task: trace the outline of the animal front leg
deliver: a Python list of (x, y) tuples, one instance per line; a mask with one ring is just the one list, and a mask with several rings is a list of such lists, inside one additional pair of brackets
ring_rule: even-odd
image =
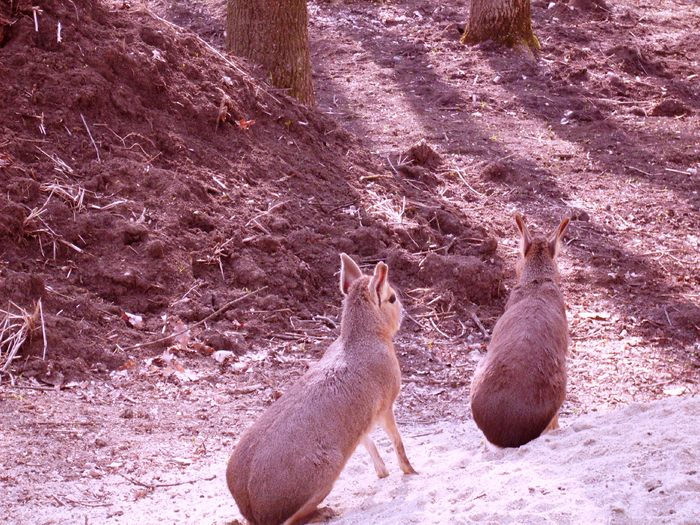
[(389, 436), (395, 448), (400, 467), (404, 474), (415, 474), (417, 473), (410, 463), (407, 457), (400, 433), (398, 429), (392, 407), (390, 407), (386, 412), (382, 418), (382, 425)]

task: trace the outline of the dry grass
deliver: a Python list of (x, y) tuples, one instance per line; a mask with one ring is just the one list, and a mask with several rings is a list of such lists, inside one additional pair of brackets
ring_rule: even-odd
[(55, 186), (54, 190), (45, 190), (50, 192), (48, 197), (41, 207), (36, 207), (31, 209), (23, 221), (22, 230), (25, 235), (38, 239), (40, 249), (42, 256), (46, 257), (44, 250), (44, 243), (48, 241), (52, 248), (52, 253), (53, 259), (56, 259), (58, 244), (62, 244), (70, 248), (79, 253), (84, 251), (74, 244), (64, 239), (51, 228), (43, 216), (52, 197), (56, 192), (83, 209), (84, 190), (80, 189), (73, 193), (68, 190), (65, 186), (55, 185), (43, 185), (46, 186)]
[(364, 201), (365, 208), (371, 215), (380, 219), (387, 224), (406, 228), (418, 226), (416, 222), (406, 217), (406, 209), (412, 204), (406, 200), (405, 195), (399, 198), (382, 192), (378, 186), (370, 183), (364, 189)]
[(56, 195), (68, 203), (74, 212), (80, 212), (85, 210), (84, 199), (85, 201), (86, 190), (80, 186), (73, 186), (66, 184), (62, 184), (57, 181), (53, 181), (55, 182), (42, 184), (40, 188), (42, 192), (50, 193), (46, 203), (48, 203), (52, 196)]
[(10, 304), (6, 310), (0, 310), (0, 365), (1, 363), (0, 372), (5, 372), (10, 366), (12, 362), (25, 344), (30, 341), (33, 334), (37, 327), (41, 326), (44, 343), (44, 359), (46, 356), (46, 350), (47, 346), (43, 313), (43, 308), (41, 303), (41, 299), (35, 303), (32, 313), (12, 302)]

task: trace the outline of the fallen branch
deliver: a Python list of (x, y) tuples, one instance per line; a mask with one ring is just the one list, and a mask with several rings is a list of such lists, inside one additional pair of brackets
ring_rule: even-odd
[(443, 336), (448, 339), (452, 339), (453, 338), (440, 329), (434, 321), (432, 317), (428, 317), (429, 321), (432, 326), (437, 332)]
[(216, 478), (216, 475), (213, 475), (206, 478), (202, 478), (183, 481), (182, 482), (164, 483), (151, 484), (143, 482), (120, 473), (117, 473), (119, 476), (136, 485), (153, 490), (154, 488), (171, 487), (196, 483), (202, 481), (210, 481)]
[(201, 320), (191, 326), (169, 335), (158, 339), (122, 348), (120, 349), (123, 351), (131, 350), (155, 344), (172, 339), (187, 332), (192, 329), (204, 323), (210, 319), (218, 315), (228, 309), (235, 304), (253, 295), (255, 295), (268, 287), (269, 286), (264, 286), (257, 289), (229, 302), (208, 316)]
[(44, 391), (56, 391), (56, 388), (46, 387), (31, 386), (25, 385), (18, 385), (11, 384), (7, 385), (3, 385), (8, 388), (21, 389), (31, 390)]
[(90, 502), (75, 500), (66, 496), (62, 496), (65, 501), (73, 504), (91, 508), (104, 507), (108, 507), (112, 505), (112, 503), (108, 503)]
[(643, 174), (650, 177), (654, 177), (654, 175), (648, 172), (633, 166), (630, 165), (625, 167), (632, 170)]

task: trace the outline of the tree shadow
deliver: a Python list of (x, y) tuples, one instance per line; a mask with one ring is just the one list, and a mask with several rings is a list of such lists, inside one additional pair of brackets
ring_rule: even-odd
[[(665, 113), (675, 109), (661, 101), (650, 110), (637, 97), (652, 97), (654, 89), (667, 94), (663, 100), (677, 100), (684, 116), (698, 110), (700, 99), (692, 95), (689, 84), (676, 79), (654, 50), (649, 48), (642, 52), (624, 45), (614, 47), (604, 52), (613, 62), (600, 67), (591, 61), (584, 71), (565, 59), (581, 52), (577, 45), (590, 41), (590, 35), (578, 28), (573, 18), (571, 24), (558, 22), (553, 32), (564, 60), (538, 66), (522, 65), (518, 57), (509, 51), (486, 46), (485, 51), (478, 51), (504, 79), (502, 85), (530, 116), (543, 122), (560, 139), (577, 146), (590, 161), (592, 170), (617, 180), (630, 209), (606, 210), (612, 222), (630, 222), (623, 229), (632, 229), (635, 222), (640, 230), (654, 223), (653, 212), (670, 215), (663, 220), (674, 233), (675, 243), (683, 240), (675, 234), (676, 228), (693, 232), (693, 214), (700, 208), (699, 177), (685, 168), (700, 162), (700, 155), (693, 146), (700, 138), (688, 121), (690, 117)], [(681, 259), (670, 254), (665, 266), (653, 257), (664, 256), (675, 244), (659, 243), (657, 253), (640, 253), (628, 248), (630, 238), (617, 228), (595, 226), (589, 229), (584, 242), (594, 255), (589, 258), (592, 265), (605, 272), (593, 281), (601, 288), (611, 288), (625, 292), (632, 318), (644, 318), (673, 341), (687, 342), (697, 337), (700, 321), (700, 310), (695, 302), (683, 298), (683, 274), (694, 273), (697, 281), (697, 265), (686, 257), (694, 252), (692, 248), (681, 250)], [(648, 212), (642, 208), (664, 204), (669, 208)], [(655, 191), (661, 195), (671, 192), (674, 197), (653, 199)], [(656, 248), (656, 240), (646, 243)], [(621, 79), (634, 73), (636, 78)]]
[[(442, 151), (466, 159), (482, 159), (487, 162), (510, 159), (510, 167), (488, 171), (483, 176), (510, 188), (512, 201), (537, 200), (542, 194), (553, 200), (566, 198), (566, 194), (550, 171), (514, 151), (479, 122), (478, 106), (486, 102), (482, 100), (474, 101), (456, 85), (449, 83), (437, 72), (429, 59), (430, 49), (424, 44), (380, 32), (368, 39), (365, 28), (349, 24), (343, 34), (346, 46), (356, 49), (358, 67), (372, 68), (384, 84), (380, 86), (370, 86), (365, 96), (396, 96), (388, 104), (397, 106), (396, 111), (406, 112), (410, 128), (388, 130), (399, 138), (392, 143), (382, 142), (368, 122), (382, 124), (362, 114), (340, 117), (349, 122), (348, 128), (374, 147), (375, 152), (383, 156), (399, 155), (413, 143), (423, 138), (444, 144)], [(320, 110), (333, 112), (338, 106), (348, 113), (355, 107), (363, 108), (363, 100), (351, 98), (352, 94), (343, 88), (342, 76), (350, 73), (339, 71), (335, 68), (337, 50), (323, 45), (323, 37), (312, 38), (316, 72), (329, 87), (324, 89), (329, 96), (319, 96)], [(361, 12), (370, 11), (370, 17), (380, 19), (380, 6), (363, 4)]]
[[(524, 209), (539, 222), (550, 224), (565, 211), (585, 212), (568, 203), (576, 200), (566, 188), (572, 179), (544, 166), (546, 159), (535, 160), (536, 151), (527, 156), (497, 139), (487, 127), (480, 124), (479, 103), (491, 104), (489, 94), (475, 88), (476, 100), (469, 96), (468, 85), (458, 71), (449, 79), (436, 71), (429, 46), (415, 39), (379, 30), (367, 35), (367, 26), (350, 23), (343, 25), (341, 45), (354, 48), (365, 69), (374, 67), (381, 75), (382, 84), (374, 89), (375, 96), (394, 95), (401, 101), (397, 105), (421, 125), (418, 130), (397, 130), (401, 139), (415, 140), (423, 134), (436, 139), (443, 132), (448, 139), (444, 151), (458, 161), (505, 160), (505, 167), (489, 171), (472, 166), (465, 169), (472, 183), (478, 175), (492, 185), (508, 189), (494, 195)], [(567, 78), (546, 78), (537, 65), (525, 63), (511, 52), (483, 46), (476, 51), (457, 45), (458, 36), (455, 30), (453, 52), (469, 55), (464, 66), (469, 66), (474, 55), (490, 64), (500, 86), (512, 94), (512, 108), (524, 108), (526, 119), (549, 126), (555, 136), (578, 147), (606, 172), (615, 177), (622, 163), (609, 147), (611, 140), (620, 143), (639, 165), (623, 174), (627, 178), (637, 178), (663, 188), (670, 184), (680, 197), (695, 203), (697, 197), (689, 196), (692, 183), (682, 174), (668, 171), (662, 179), (647, 172), (660, 134), (622, 126), (599, 116), (604, 99), (595, 90), (586, 91), (570, 81), (579, 71), (566, 71)], [(580, 238), (575, 251), (581, 269), (591, 264), (602, 275), (585, 276), (587, 283), (604, 293), (611, 288), (625, 299), (611, 303), (630, 320), (644, 319), (672, 343), (685, 342), (694, 337), (700, 312), (695, 304), (680, 297), (663, 265), (628, 247), (615, 229), (581, 212), (585, 218), (574, 231)], [(324, 48), (322, 38), (317, 36), (315, 70), (329, 85), (326, 89), (339, 108), (351, 108), (358, 103), (358, 95), (349, 94), (342, 83), (334, 80), (340, 73), (334, 64), (333, 47)], [(384, 154), (390, 153), (393, 144), (372, 140), (372, 115), (352, 119), (349, 127)], [(363, 4), (362, 10), (378, 21), (382, 17), (381, 6)], [(424, 188), (421, 197), (435, 202), (434, 188)], [(572, 30), (571, 42), (587, 41), (584, 33)], [(654, 296), (667, 298), (666, 307), (653, 300)], [(682, 89), (674, 86), (671, 78), (668, 87), (682, 94)], [(407, 13), (416, 6), (412, 4), (405, 7)], [(322, 105), (329, 99), (319, 96)], [(689, 105), (697, 102), (682, 98)], [(645, 334), (652, 333), (636, 325)], [(640, 291), (640, 282), (646, 283)]]

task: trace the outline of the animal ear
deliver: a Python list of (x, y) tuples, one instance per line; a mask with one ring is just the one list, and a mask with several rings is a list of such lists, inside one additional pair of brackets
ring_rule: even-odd
[(532, 238), (523, 216), (518, 212), (514, 213), (514, 218), (517, 226), (520, 233), (521, 242), (520, 243), (522, 256), (524, 257), (529, 250), (532, 243)]
[(557, 228), (549, 235), (548, 239), (549, 251), (550, 255), (553, 259), (557, 256), (561, 242), (564, 236), (566, 230), (570, 222), (570, 217), (565, 216), (562, 220)]
[(360, 277), (362, 276), (362, 272), (354, 260), (344, 253), (340, 253), (341, 260), (340, 283), (340, 290), (345, 295), (347, 294), (352, 283)]
[(388, 267), (384, 262), (379, 262), (375, 267), (373, 275), (368, 286), (371, 298), (376, 298), (378, 304), (381, 304), (381, 298), (385, 289), (388, 285)]

